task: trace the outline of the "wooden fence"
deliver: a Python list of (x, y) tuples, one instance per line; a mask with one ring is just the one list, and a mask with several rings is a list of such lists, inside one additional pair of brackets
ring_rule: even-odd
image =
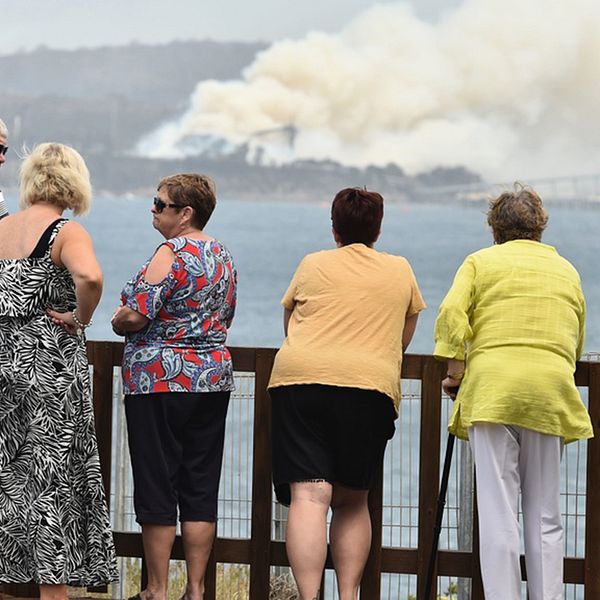
[[(403, 362), (402, 378), (421, 381), (421, 406), (420, 421), (418, 547), (411, 548), (382, 547), (382, 520), (383, 476), (382, 471), (369, 499), (373, 531), (373, 540), (361, 587), (361, 598), (369, 600), (381, 598), (381, 573), (412, 574), (417, 577), (417, 599), (434, 600), (436, 596), (435, 585), (430, 598), (424, 598), (428, 561), (433, 541), (433, 524), (436, 512), (440, 470), (440, 431), (446, 424), (441, 422), (441, 383), (446, 367), (428, 355), (406, 355)], [(276, 350), (261, 348), (231, 348), (235, 371), (255, 373), (251, 534), (249, 539), (217, 538), (209, 563), (205, 599), (214, 600), (216, 592), (216, 563), (248, 564), (250, 569), (250, 599), (255, 600), (268, 600), (271, 566), (288, 566), (284, 542), (271, 540), (272, 522), (271, 452), (270, 446), (271, 426), (270, 402), (266, 389)], [(577, 365), (576, 384), (589, 389), (589, 408), (597, 437), (587, 442), (585, 558), (566, 557), (565, 562), (565, 582), (584, 585), (586, 600), (600, 600), (600, 362), (581, 362)], [(89, 342), (88, 347), (89, 360), (93, 367), (94, 406), (100, 456), (105, 488), (110, 497), (113, 399), (113, 370), (121, 363), (123, 346), (120, 342)], [(472, 551), (441, 551), (438, 556), (437, 575), (472, 578), (472, 600), (484, 600), (479, 565), (476, 505), (475, 501), (473, 518), (474, 528)], [(117, 555), (128, 557), (143, 557), (141, 533), (114, 532)], [(13, 595), (27, 596), (24, 586), (5, 586), (5, 591)], [(175, 559), (183, 559), (182, 541), (178, 537), (171, 556)]]

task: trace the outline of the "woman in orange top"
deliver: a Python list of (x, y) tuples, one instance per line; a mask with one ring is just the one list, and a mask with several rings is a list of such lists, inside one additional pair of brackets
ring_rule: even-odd
[(327, 550), (327, 513), (330, 506), (334, 512), (330, 532), (331, 549), (341, 600), (355, 600), (371, 543), (371, 529), (367, 498), (386, 446), (394, 431), (394, 421), (400, 397), (400, 371), (402, 355), (412, 338), (419, 313), (425, 306), (410, 266), (404, 258), (376, 251), (373, 246), (379, 235), (383, 213), (383, 199), (380, 194), (362, 189), (344, 189), (337, 194), (332, 205), (333, 234), (337, 248), (308, 255), (302, 260), (283, 299), (286, 339), (276, 358), (269, 386), (273, 402), (273, 476), (278, 500), (290, 504), (286, 541), (288, 556), (302, 599), (312, 599), (318, 596)]

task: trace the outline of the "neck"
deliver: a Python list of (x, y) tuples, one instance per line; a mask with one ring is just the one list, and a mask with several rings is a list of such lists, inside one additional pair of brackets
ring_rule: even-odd
[(64, 209), (46, 201), (41, 201), (35, 203), (26, 209), (35, 213), (47, 213), (54, 214), (58, 216), (62, 216)]
[(187, 237), (194, 237), (202, 234), (202, 231), (191, 227), (183, 227), (178, 234), (178, 236)]

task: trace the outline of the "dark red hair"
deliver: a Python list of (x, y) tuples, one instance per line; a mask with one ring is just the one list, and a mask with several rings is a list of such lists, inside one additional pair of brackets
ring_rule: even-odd
[(361, 243), (370, 246), (377, 240), (380, 232), (383, 215), (383, 197), (377, 192), (368, 191), (363, 188), (345, 188), (337, 193), (332, 204), (331, 215), (333, 227), (342, 245), (348, 245), (354, 243)]

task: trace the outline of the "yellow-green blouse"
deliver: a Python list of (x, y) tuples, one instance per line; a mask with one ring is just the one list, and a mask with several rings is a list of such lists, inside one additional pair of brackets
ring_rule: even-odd
[(435, 357), (442, 359), (454, 358), (466, 361), (466, 370), (449, 423), (449, 431), (466, 440), (468, 428), (477, 422), (487, 422), (509, 424), (564, 438), (565, 443), (578, 439), (593, 437), (591, 421), (574, 382), (575, 363), (581, 354), (584, 342), (585, 303), (578, 274), (574, 267), (551, 246), (530, 240), (515, 240), (481, 250), (467, 257), (455, 276), (454, 282), (441, 305), (435, 328)]

